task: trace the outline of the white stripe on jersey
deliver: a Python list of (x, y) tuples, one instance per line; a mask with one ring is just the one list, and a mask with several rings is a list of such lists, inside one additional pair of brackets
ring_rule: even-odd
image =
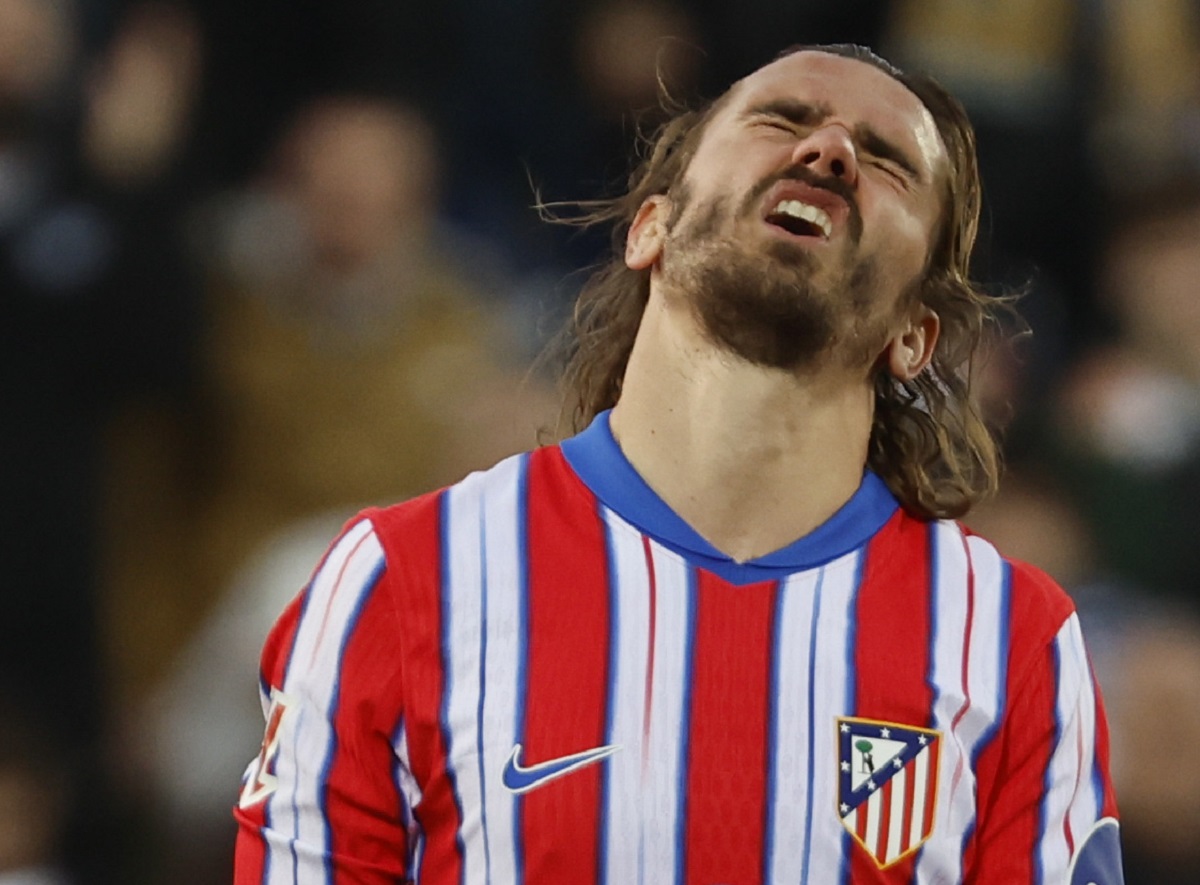
[(854, 708), (855, 700), (852, 694), (854, 640), (853, 611), (861, 576), (862, 552), (856, 551), (824, 566), (817, 591), (817, 613), (814, 631), (807, 643), (815, 665), (812, 669), (811, 761), (812, 787), (809, 796), (830, 797), (828, 807), (811, 807), (810, 838), (806, 882), (843, 881), (850, 837), (843, 827), (836, 806), (840, 776), (837, 765), (839, 749), (836, 719)]
[[(486, 474), (475, 474), (447, 492), (443, 559), (448, 569), (443, 606), (443, 638), (447, 659), (446, 686), (450, 765), (465, 816), (460, 837), (464, 852), (464, 882), (472, 883), (516, 881), (516, 861), (519, 837), (515, 809), (517, 798), (501, 785), (501, 772), (519, 737), (522, 688), (517, 683), (524, 659), (522, 611), (524, 591), (522, 553), (518, 539), (523, 517), (519, 501), (524, 459), (520, 456), (506, 460)], [(453, 760), (475, 760), (476, 764), (458, 766)]]
[[(934, 703), (934, 727), (944, 733), (944, 750), (941, 754), (934, 831), (971, 833), (975, 827), (976, 789), (972, 763), (986, 741), (992, 736), (1005, 703), (1008, 645), (1008, 605), (1007, 568), (991, 544), (976, 537), (967, 538), (956, 524), (945, 520), (933, 525), (934, 610), (932, 683), (942, 687)], [(961, 879), (961, 852), (922, 852), (917, 865), (917, 882)], [(968, 608), (970, 612), (970, 636), (967, 642)]]
[(644, 885), (668, 885), (677, 881), (682, 864), (683, 837), (686, 823), (683, 817), (686, 792), (686, 729), (691, 676), (690, 671), (695, 599), (691, 570), (680, 556), (652, 541), (652, 560), (656, 581), (656, 602), (654, 648), (654, 665), (646, 766), (653, 779), (643, 790), (642, 813), (644, 837), (638, 881)]
[[(268, 821), (273, 830), (294, 840), (293, 865), (270, 863), (264, 879), (270, 885), (291, 885), (296, 867), (309, 871), (320, 868), (328, 848), (328, 828), (321, 800), (333, 743), (331, 713), (345, 644), (356, 624), (359, 610), (383, 570), (383, 552), (369, 522), (363, 521), (350, 528), (335, 545), (311, 583), (281, 690), (301, 700), (291, 734), (281, 738), (292, 742), (292, 747), (278, 755), (279, 783), (285, 786), (267, 800)], [(284, 852), (274, 851), (270, 859), (278, 859)], [(292, 688), (296, 682), (303, 683), (303, 691)]]
[(599, 846), (605, 872), (604, 885), (631, 885), (639, 880), (638, 852), (631, 849), (638, 844), (642, 834), (640, 811), (644, 794), (642, 781), (644, 752), (643, 733), (643, 704), (632, 699), (643, 699), (646, 691), (650, 624), (649, 609), (651, 598), (643, 536), (609, 509), (603, 507), (602, 512), (608, 535), (611, 594), (612, 633), (616, 644), (611, 653), (614, 671), (610, 676), (611, 723), (604, 743), (621, 747), (621, 751), (609, 759), (606, 769), (607, 791), (605, 806), (601, 811), (604, 821), (604, 843)]
[(770, 805), (766, 833), (766, 868), (771, 882), (802, 882), (804, 875), (803, 846), (795, 845), (799, 834), (804, 834), (811, 816), (805, 802), (797, 798), (809, 796), (809, 772), (812, 759), (811, 730), (803, 725), (809, 721), (808, 697), (811, 687), (810, 653), (814, 628), (819, 570), (810, 570), (787, 578), (779, 589), (772, 660), (772, 679), (774, 718), (770, 740), (771, 757), (768, 762), (772, 775), (767, 784)]
[(401, 819), (407, 831), (409, 842), (409, 855), (406, 859), (406, 867), (411, 878), (415, 881), (419, 881), (420, 865), (424, 850), (424, 834), (413, 812), (421, 800), (422, 793), (418, 781), (412, 773), (406, 734), (402, 721), (393, 739), (393, 749), (396, 759), (393, 771), (393, 777), (402, 802)]
[(1071, 848), (1066, 836), (1066, 822), (1069, 816), (1074, 842), (1080, 843), (1099, 818), (1100, 810), (1091, 777), (1094, 761), (1095, 701), (1089, 667), (1077, 616), (1073, 613), (1055, 637), (1054, 650), (1057, 663), (1057, 693), (1055, 715), (1058, 740), (1046, 773), (1046, 789), (1041, 812), (1043, 824), (1038, 851), (1038, 866), (1044, 882), (1058, 882), (1064, 877), (1071, 861)]

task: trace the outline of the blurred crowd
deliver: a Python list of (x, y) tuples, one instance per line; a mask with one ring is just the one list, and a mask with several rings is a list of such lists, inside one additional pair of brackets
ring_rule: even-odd
[(999, 324), (979, 381), (1010, 464), (1000, 496), (969, 520), (1010, 554), (1044, 567), (1075, 596), (1109, 710), (1129, 885), (1195, 883), (1200, 857), (1200, 577), (1200, 5), (1186, 0), (568, 0), (340, 0), (0, 0), (0, 681), (0, 885), (228, 882), (237, 784), (261, 737), (255, 661), (266, 630), (342, 522), (361, 507), (413, 496), (545, 439), (556, 420), (551, 379), (529, 369), (608, 236), (544, 223), (533, 205), (610, 195), (622, 185), (637, 134), (660, 119), (662, 87), (681, 102), (712, 96), (792, 43), (866, 42), (903, 66), (933, 73), (965, 102), (978, 129), (986, 199), (977, 276), (1019, 299), (1031, 335), (1016, 320)]

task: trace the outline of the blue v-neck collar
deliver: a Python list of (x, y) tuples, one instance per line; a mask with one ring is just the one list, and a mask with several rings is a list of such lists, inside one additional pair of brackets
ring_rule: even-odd
[(737, 563), (700, 536), (654, 492), (626, 458), (612, 434), (608, 411), (601, 412), (581, 434), (562, 442), (562, 451), (573, 470), (601, 501), (628, 522), (692, 562), (736, 584), (775, 579), (790, 573), (819, 566), (863, 545), (888, 521), (900, 505), (878, 475), (867, 471), (858, 490), (845, 505), (817, 529), (781, 549), (745, 563)]

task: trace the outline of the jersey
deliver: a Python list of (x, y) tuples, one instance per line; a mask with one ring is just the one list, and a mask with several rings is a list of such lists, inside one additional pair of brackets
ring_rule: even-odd
[(504, 461), (447, 489), (354, 519), (331, 548), (309, 585), (281, 617), (264, 647), (261, 682), (268, 727), (261, 753), (247, 771), (238, 810), (237, 883), (491, 883), (743, 885), (762, 883), (956, 883), (1120, 883), (1120, 855), (1103, 711), (1070, 598), (1040, 571), (1003, 558), (992, 545), (951, 521), (923, 521), (904, 511), (880, 479), (868, 471), (854, 497), (825, 524), (782, 550), (746, 563), (736, 563), (703, 540), (652, 491), (623, 456), (603, 414), (579, 437)]

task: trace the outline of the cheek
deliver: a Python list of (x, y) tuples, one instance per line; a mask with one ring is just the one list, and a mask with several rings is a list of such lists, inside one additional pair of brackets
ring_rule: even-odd
[(882, 259), (882, 265), (903, 281), (910, 281), (924, 271), (933, 233), (928, 222), (912, 213), (893, 207), (880, 218), (874, 253)]

